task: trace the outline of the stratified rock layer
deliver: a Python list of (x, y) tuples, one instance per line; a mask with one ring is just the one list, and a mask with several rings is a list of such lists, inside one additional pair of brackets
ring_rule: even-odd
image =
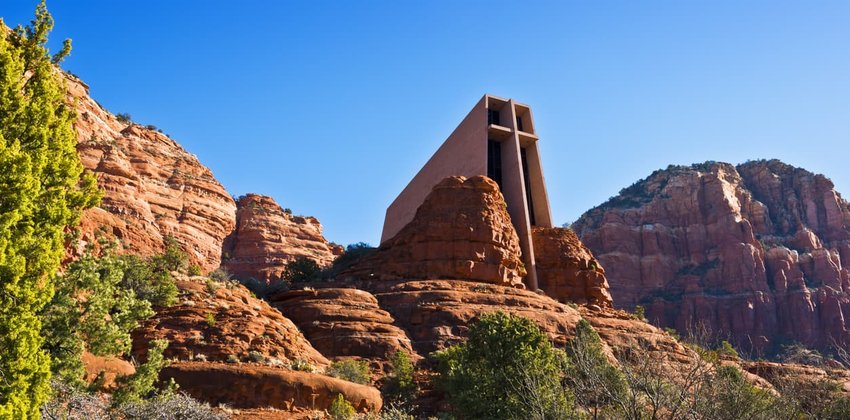
[(389, 361), (398, 350), (409, 354), (413, 353), (410, 340), (402, 329), (395, 325), (395, 321), (389, 313), (379, 307), (377, 298), (367, 291), (350, 288), (319, 288), (321, 289), (293, 290), (277, 295), (272, 300), (272, 304), (296, 324), (314, 347), (327, 357), (353, 356), (378, 361)]
[(548, 295), (561, 302), (571, 302), (598, 305), (604, 307), (612, 307), (612, 300), (604, 270), (589, 250), (581, 242), (571, 229), (533, 227), (532, 236), (535, 255), (538, 280), (538, 286)]
[(483, 175), (467, 179), (463, 177), (449, 177), (437, 184), (418, 209), (413, 220), (394, 237), (384, 242), (375, 253), (341, 275), (367, 279), (397, 280), (402, 279), (434, 279), (447, 278), (523, 287), (522, 278), (526, 273), (520, 256), (519, 239), (513, 226), (502, 195), (496, 183)]
[(688, 167), (673, 167), (660, 171), (622, 191), (620, 195), (589, 211), (572, 226), (605, 267), (615, 305), (627, 308), (642, 304), (650, 321), (684, 331), (703, 321), (717, 333), (732, 338), (739, 346), (757, 353), (769, 352), (784, 342), (797, 341), (812, 347), (827, 349), (835, 342), (845, 346), (849, 343), (848, 320), (850, 313), (850, 272), (842, 265), (850, 256), (850, 206), (835, 190), (828, 178), (775, 161), (757, 161), (735, 166), (714, 162)]
[(333, 401), (340, 393), (359, 412), (376, 412), (381, 409), (382, 401), (380, 393), (376, 388), (318, 374), (294, 371), (264, 366), (248, 365), (228, 365), (217, 363), (178, 362), (172, 364), (161, 371), (160, 379), (166, 380), (172, 377), (179, 386), (181, 390), (198, 399), (216, 405), (223, 404), (237, 408), (264, 408), (268, 407), (291, 411), (302, 409), (328, 410)]
[(78, 152), (85, 167), (95, 173), (104, 196), (100, 206), (84, 212), (81, 223), (82, 235), (81, 247), (98, 239), (119, 240), (119, 250), (135, 254), (148, 255), (162, 251), (165, 236), (172, 236), (188, 251), (191, 262), (208, 272), (219, 266), (222, 242), (235, 226), (235, 202), (205, 166), (173, 140), (161, 133), (138, 125), (120, 121), (94, 101), (88, 94), (88, 86), (69, 75), (67, 81), (70, 98), (74, 105), (78, 116), (75, 126), (78, 134)]
[(187, 361), (250, 361), (288, 366), (295, 360), (306, 362), (317, 368), (330, 364), (324, 356), (314, 349), (293, 323), (264, 301), (253, 297), (250, 291), (239, 285), (208, 282), (198, 278), (177, 281), (180, 292), (179, 302), (171, 307), (159, 309), (156, 315), (133, 332), (133, 353), (142, 360), (150, 340), (165, 339), (170, 342), (164, 354), (168, 358)]
[(237, 278), (253, 278), (267, 283), (279, 280), (289, 262), (299, 257), (308, 257), (322, 266), (330, 264), (342, 251), (341, 247), (330, 244), (322, 235), (322, 226), (315, 217), (294, 216), (284, 210), (270, 197), (249, 193), (238, 200), (236, 217), (237, 223), (236, 230), (225, 241), (223, 253), (224, 257), (223, 265)]

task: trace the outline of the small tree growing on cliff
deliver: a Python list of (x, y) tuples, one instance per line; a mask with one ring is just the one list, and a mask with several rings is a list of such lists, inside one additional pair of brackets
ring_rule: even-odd
[(53, 292), (52, 276), (57, 270), (64, 252), (65, 229), (76, 224), (83, 209), (94, 205), (98, 198), (94, 177), (83, 175), (83, 168), (76, 151), (77, 138), (73, 125), (75, 114), (66, 104), (64, 88), (55, 67), (70, 51), (70, 40), (66, 40), (61, 51), (51, 57), (46, 46), (48, 36), (53, 26), (53, 20), (43, 1), (37, 8), (34, 20), (27, 26), (10, 31), (0, 30), (0, 154), (0, 285), (0, 418), (36, 418), (49, 393), (50, 363), (48, 354), (42, 349), (41, 324), (36, 314), (50, 299)]

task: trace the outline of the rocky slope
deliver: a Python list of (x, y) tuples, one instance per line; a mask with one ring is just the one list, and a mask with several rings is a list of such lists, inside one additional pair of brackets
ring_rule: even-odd
[(330, 244), (322, 235), (322, 226), (315, 217), (294, 216), (280, 207), (271, 197), (253, 194), (249, 194), (239, 198), (237, 203), (236, 222), (236, 229), (225, 241), (223, 251), (223, 265), (230, 273), (239, 278), (253, 278), (265, 282), (272, 282), (280, 279), (287, 263), (299, 257), (306, 257), (316, 261), (321, 267), (329, 264), (343, 251), (340, 246)]
[(737, 166), (713, 162), (687, 167), (673, 167), (659, 171), (625, 189), (616, 197), (584, 214), (573, 227), (606, 269), (615, 305), (625, 308), (643, 305), (650, 321), (684, 331), (698, 323), (705, 323), (721, 336), (731, 338), (739, 347), (757, 354), (768, 354), (782, 344), (795, 341), (820, 349), (829, 349), (835, 342), (846, 346), (850, 341), (847, 317), (850, 313), (850, 273), (842, 261), (850, 259), (850, 206), (836, 191), (828, 178), (774, 160), (750, 162)]
[(119, 240), (120, 248), (136, 254), (149, 255), (163, 250), (165, 236), (172, 236), (188, 251), (192, 263), (209, 272), (219, 266), (223, 239), (234, 229), (236, 207), (233, 199), (205, 166), (173, 140), (160, 132), (134, 124), (120, 121), (89, 96), (87, 85), (72, 76), (66, 76), (70, 99), (77, 112), (78, 151), (85, 167), (95, 173), (104, 196), (100, 206), (86, 211), (82, 219), (82, 236), (81, 247), (98, 239)]

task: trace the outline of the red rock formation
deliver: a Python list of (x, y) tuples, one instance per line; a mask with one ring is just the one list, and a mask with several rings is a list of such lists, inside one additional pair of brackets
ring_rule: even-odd
[(468, 178), (460, 177), (449, 177), (437, 184), (419, 208), (413, 220), (394, 237), (384, 242), (374, 254), (341, 275), (369, 279), (395, 280), (404, 279), (434, 279), (447, 278), (523, 287), (522, 278), (526, 272), (520, 257), (519, 239), (511, 223), (504, 200), (495, 182), (483, 176)]
[(272, 305), (296, 324), (313, 346), (324, 355), (329, 357), (353, 356), (378, 361), (389, 361), (398, 350), (413, 355), (410, 340), (404, 331), (395, 325), (395, 321), (389, 313), (379, 307), (377, 298), (367, 291), (350, 288), (324, 288), (309, 290), (294, 290), (277, 295), (272, 300)]
[(83, 380), (90, 385), (97, 381), (102, 381), (100, 384), (100, 389), (105, 390), (112, 390), (117, 387), (117, 378), (133, 375), (136, 371), (134, 365), (127, 361), (112, 357), (100, 357), (86, 351), (82, 355), (82, 360), (85, 370)]
[(165, 380), (173, 378), (181, 390), (198, 399), (214, 405), (223, 404), (237, 408), (262, 408), (271, 407), (288, 411), (305, 408), (323, 410), (330, 408), (332, 402), (340, 393), (351, 403), (358, 412), (378, 412), (382, 405), (381, 393), (374, 387), (362, 385), (323, 375), (255, 365), (228, 365), (216, 363), (178, 362), (163, 369), (160, 374), (160, 379)]
[(850, 208), (825, 177), (775, 161), (758, 161), (737, 166), (720, 163), (709, 163), (657, 171), (600, 206), (587, 212), (572, 226), (605, 267), (615, 305), (627, 308), (642, 304), (650, 321), (684, 331), (699, 322), (706, 322), (716, 333), (731, 337), (740, 347), (760, 353), (772, 350), (781, 342), (795, 341), (825, 350), (835, 341), (847, 345), (850, 341), (847, 317), (850, 313), (850, 272), (842, 264), (850, 255)]
[(573, 302), (583, 304), (590, 304), (606, 307), (612, 306), (612, 300), (604, 270), (589, 250), (581, 242), (571, 229), (534, 227), (532, 231), (532, 237), (536, 261), (536, 265), (539, 288), (548, 295), (561, 302)]
[(223, 264), (229, 272), (238, 278), (254, 278), (261, 281), (270, 282), (280, 279), (287, 263), (299, 257), (307, 257), (315, 261), (321, 266), (329, 265), (336, 256), (342, 253), (342, 248), (331, 244), (323, 237), (321, 223), (314, 217), (294, 216), (286, 212), (270, 197), (252, 194), (248, 194), (238, 199), (236, 217), (237, 223), (236, 230), (225, 241), (223, 254), (224, 258)]
[(167, 339), (170, 343), (164, 353), (166, 357), (179, 360), (226, 361), (238, 360), (243, 361), (254, 359), (256, 354), (261, 355), (265, 364), (289, 366), (292, 361), (299, 360), (305, 361), (318, 368), (328, 366), (328, 360), (311, 346), (295, 325), (264, 301), (256, 298), (244, 287), (232, 284), (207, 283), (198, 278), (177, 281), (181, 293), (179, 302), (173, 306), (162, 309), (133, 333), (133, 353), (142, 360), (150, 340)]
[(69, 95), (77, 113), (78, 152), (85, 167), (96, 174), (104, 195), (101, 205), (85, 212), (82, 219), (82, 246), (99, 238), (120, 240), (121, 249), (137, 254), (148, 255), (161, 251), (164, 247), (164, 238), (170, 234), (188, 251), (191, 262), (207, 272), (219, 266), (222, 242), (235, 226), (235, 202), (205, 166), (168, 136), (141, 126), (122, 122), (95, 102), (88, 94), (88, 86), (72, 76), (67, 76)]

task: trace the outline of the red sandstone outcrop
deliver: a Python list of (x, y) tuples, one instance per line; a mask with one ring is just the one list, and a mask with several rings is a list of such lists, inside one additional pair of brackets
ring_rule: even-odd
[(321, 288), (319, 289), (293, 290), (277, 295), (272, 299), (271, 304), (297, 325), (300, 330), (315, 348), (327, 357), (337, 357), (354, 356), (380, 362), (390, 360), (397, 350), (413, 354), (410, 340), (402, 329), (395, 325), (395, 321), (389, 313), (379, 307), (377, 298), (367, 291), (350, 288)]
[(168, 358), (187, 361), (252, 361), (275, 365), (289, 366), (291, 362), (298, 360), (304, 361), (318, 368), (328, 366), (328, 360), (310, 345), (295, 325), (264, 301), (253, 297), (247, 289), (239, 285), (208, 282), (196, 278), (177, 281), (177, 285), (181, 292), (178, 304), (162, 309), (133, 333), (133, 353), (142, 360), (149, 341), (157, 339), (167, 339), (170, 343), (164, 354)]
[(236, 230), (225, 241), (223, 252), (223, 264), (229, 272), (238, 278), (253, 278), (265, 282), (272, 282), (280, 279), (288, 263), (299, 257), (308, 257), (322, 266), (328, 265), (343, 251), (340, 246), (330, 244), (322, 235), (322, 226), (315, 217), (294, 216), (285, 211), (270, 197), (248, 193), (237, 201)]
[(532, 236), (535, 255), (538, 281), (539, 288), (549, 296), (561, 302), (573, 302), (583, 304), (590, 304), (606, 307), (612, 306), (612, 300), (604, 270), (589, 250), (581, 242), (571, 229), (533, 227)]
[(100, 357), (86, 351), (82, 355), (82, 361), (85, 370), (83, 380), (90, 385), (96, 381), (100, 381), (100, 389), (105, 390), (113, 390), (117, 385), (116, 380), (121, 377), (128, 376), (134, 374), (136, 370), (133, 364), (127, 361), (113, 357)]
[(173, 378), (180, 386), (180, 390), (200, 400), (214, 405), (223, 404), (236, 408), (264, 408), (268, 407), (291, 411), (302, 409), (327, 410), (339, 393), (360, 413), (380, 411), (382, 404), (380, 392), (374, 387), (362, 385), (323, 375), (264, 366), (250, 365), (229, 365), (216, 363), (180, 362), (172, 364), (161, 371), (159, 379), (166, 380)]
[(165, 236), (172, 236), (188, 251), (191, 262), (207, 272), (219, 266), (222, 242), (235, 226), (235, 204), (232, 198), (206, 167), (167, 135), (135, 124), (122, 122), (95, 102), (88, 94), (88, 86), (73, 76), (66, 77), (70, 99), (78, 115), (75, 126), (78, 134), (78, 152), (85, 167), (97, 175), (99, 187), (105, 192), (101, 205), (83, 213), (81, 225), (83, 245), (99, 238), (120, 240), (120, 249), (136, 254), (149, 255), (163, 250)]
[(587, 212), (573, 226), (605, 268), (615, 305), (628, 308), (643, 304), (649, 321), (683, 330), (704, 321), (718, 334), (729, 337), (742, 348), (759, 353), (774, 350), (779, 342), (798, 341), (813, 348), (828, 349), (834, 341), (845, 345), (850, 344), (848, 326), (850, 311), (850, 273), (842, 262), (850, 258), (850, 205), (840, 197), (827, 178), (775, 161), (758, 161), (736, 166), (722, 163), (709, 163), (687, 167), (673, 167), (653, 173), (602, 205)]
[(523, 287), (522, 278), (526, 272), (520, 257), (519, 239), (513, 227), (502, 195), (496, 183), (484, 176), (466, 177), (448, 177), (436, 185), (417, 211), (414, 219), (392, 238), (384, 242), (375, 253), (340, 275), (368, 279), (392, 280), (409, 279), (436, 279), (447, 278)]

